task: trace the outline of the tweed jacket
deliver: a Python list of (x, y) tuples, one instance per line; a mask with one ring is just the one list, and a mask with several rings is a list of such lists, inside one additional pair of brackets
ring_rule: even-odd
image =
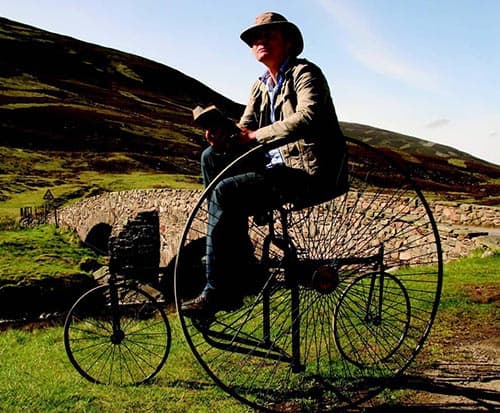
[(257, 80), (253, 85), (248, 103), (240, 121), (240, 125), (252, 130), (256, 130), (257, 140), (262, 143), (272, 141), (281, 138), (290, 138), (293, 142), (280, 149), (287, 166), (303, 169), (311, 175), (334, 181), (334, 185), (345, 185), (347, 178), (346, 162), (347, 164), (345, 139), (341, 131), (327, 82), (319, 67), (304, 59), (292, 59), (289, 64), (284, 74), (284, 80), (276, 98), (274, 107), (276, 122), (270, 123), (270, 109), (271, 101), (266, 86), (261, 80)]

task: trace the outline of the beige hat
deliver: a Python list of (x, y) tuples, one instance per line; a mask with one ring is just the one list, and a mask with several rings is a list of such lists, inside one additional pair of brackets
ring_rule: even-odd
[(302, 52), (303, 48), (303, 37), (298, 27), (294, 24), (290, 22), (283, 16), (274, 12), (265, 12), (256, 17), (254, 25), (248, 28), (241, 33), (240, 38), (251, 47), (256, 33), (263, 28), (270, 27), (278, 27), (282, 29), (284, 34), (292, 41), (292, 53), (296, 56)]

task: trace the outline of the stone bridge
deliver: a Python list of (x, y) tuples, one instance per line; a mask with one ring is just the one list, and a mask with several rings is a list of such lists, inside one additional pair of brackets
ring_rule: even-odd
[(152, 190), (136, 190), (107, 193), (81, 201), (71, 206), (65, 207), (58, 211), (58, 224), (66, 226), (76, 231), (83, 242), (99, 250), (107, 251), (107, 241), (114, 228), (121, 226), (129, 219), (134, 217), (140, 211), (155, 209), (159, 212), (160, 222), (161, 256), (160, 266), (166, 266), (175, 255), (182, 232), (186, 221), (202, 191), (190, 190), (162, 189), (154, 189)]
[[(82, 240), (95, 248), (106, 251), (108, 239), (114, 228), (122, 225), (140, 211), (154, 209), (158, 211), (160, 219), (161, 266), (166, 266), (176, 254), (180, 238), (186, 221), (202, 191), (173, 189), (155, 189), (151, 190), (136, 190), (106, 193), (58, 210), (58, 224), (74, 229)], [(482, 240), (491, 231), (497, 234), (500, 227), (500, 208), (449, 202), (435, 202), (430, 205), (439, 228), (445, 260), (456, 258), (466, 255), (472, 250), (482, 246)], [(461, 226), (469, 226), (473, 229), (456, 228)]]

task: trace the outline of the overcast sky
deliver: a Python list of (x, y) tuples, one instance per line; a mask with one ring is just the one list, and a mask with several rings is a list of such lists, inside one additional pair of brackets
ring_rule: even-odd
[(444, 144), (500, 165), (500, 0), (293, 0), (269, 1), (119, 0), (0, 0), (0, 14), (4, 17), (75, 38), (143, 56), (177, 69), (238, 102), (245, 103), (252, 81), (263, 72), (263, 66), (254, 61), (249, 48), (239, 39), (240, 31), (253, 24), (256, 14), (269, 10), (278, 11), (299, 26), (304, 36), (305, 46), (302, 56), (318, 64), (328, 78), (340, 120), (365, 124)]

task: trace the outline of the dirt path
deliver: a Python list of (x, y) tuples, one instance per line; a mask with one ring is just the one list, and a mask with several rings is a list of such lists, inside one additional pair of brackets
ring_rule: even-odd
[[(400, 386), (395, 386), (393, 390), (401, 389), (406, 390), (407, 396), (396, 403), (387, 403), (376, 405), (372, 402), (368, 405), (354, 409), (348, 411), (352, 413), (418, 413), (422, 412), (441, 413), (480, 412), (500, 412), (500, 380), (497, 372), (496, 379), (489, 378), (478, 381), (459, 375), (453, 377), (433, 378), (425, 376), (404, 376)], [(470, 369), (471, 366), (458, 365), (455, 367)]]
[(392, 391), (404, 390), (406, 395), (395, 403), (387, 402), (380, 404), (374, 399), (364, 406), (348, 411), (353, 413), (357, 412), (370, 413), (405, 413), (422, 412), (445, 413), (472, 412), (500, 412), (500, 366), (497, 359), (496, 365), (488, 363), (456, 363), (437, 366), (435, 371), (429, 374), (421, 374), (417, 376), (405, 375), (390, 387)]
[(463, 360), (451, 362), (441, 362), (424, 372), (422, 378), (428, 386), (424, 386), (411, 397), (411, 407), (419, 406), (426, 411), (461, 412), (500, 411), (500, 333), (493, 329), (490, 336), (484, 339), (473, 343), (458, 342), (450, 348), (450, 352), (463, 356)]
[[(498, 318), (490, 322), (481, 322), (477, 324), (463, 324), (456, 327), (456, 335), (445, 340), (443, 352), (443, 337), (433, 338), (432, 333), (429, 342), (425, 344), (422, 353), (417, 357), (415, 365), (402, 377), (387, 384), (390, 391), (389, 396), (386, 395), (384, 401), (379, 397), (367, 402), (364, 406), (348, 411), (363, 413), (407, 413), (422, 412), (445, 413), (472, 412), (500, 412), (500, 322)], [(398, 390), (404, 391), (404, 395), (393, 402), (388, 402), (386, 398), (398, 395)], [(441, 351), (438, 361), (426, 365), (427, 360), (437, 359), (431, 355), (437, 351)], [(433, 328), (440, 329), (439, 321)]]
[[(386, 402), (381, 402), (379, 397), (372, 400), (359, 407), (349, 409), (346, 413), (413, 413), (428, 412), (432, 413), (493, 412), (500, 412), (500, 366), (499, 353), (500, 343), (497, 339), (497, 343), (488, 344), (484, 347), (474, 349), (489, 357), (495, 353), (495, 358), (479, 362), (474, 361), (437, 364), (432, 370), (413, 375), (409, 373), (404, 375), (386, 386), (389, 390), (389, 396), (385, 396)], [(404, 396), (399, 398), (395, 401), (386, 401), (391, 395), (397, 395), (399, 391), (404, 391)]]

